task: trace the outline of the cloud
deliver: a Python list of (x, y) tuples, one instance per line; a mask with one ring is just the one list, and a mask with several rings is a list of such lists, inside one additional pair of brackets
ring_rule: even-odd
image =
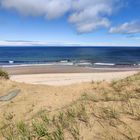
[(39, 16), (44, 16), (49, 19), (57, 18), (61, 16), (67, 12), (70, 8), (71, 7), (70, 2), (72, 1), (68, 0), (27, 0), (29, 1), (25, 0), (1, 0), (1, 6), (7, 9), (15, 9), (19, 12), (24, 15)]
[(81, 33), (90, 32), (97, 29), (102, 27), (107, 28), (110, 26), (110, 22), (109, 18), (117, 8), (117, 4), (118, 6), (122, 0), (0, 0), (0, 3), (3, 8), (10, 9), (14, 9), (16, 10), (23, 15), (30, 16), (43, 16), (47, 19), (53, 19), (58, 18), (64, 15), (68, 15), (68, 21), (76, 26), (77, 31)]
[(114, 27), (110, 28), (109, 32), (111, 33), (122, 34), (135, 34), (140, 33), (140, 22), (136, 21), (131, 21), (133, 22), (127, 22), (121, 25)]
[(70, 22), (75, 24), (77, 28), (78, 32), (82, 33), (85, 32), (92, 32), (90, 31), (95, 30), (100, 27), (109, 27), (110, 23), (109, 19), (105, 16), (111, 15), (112, 13), (112, 7), (113, 9), (112, 1), (106, 0), (92, 0), (94, 1), (88, 0), (82, 0), (78, 2), (74, 2), (73, 7), (75, 11), (70, 15), (69, 20)]

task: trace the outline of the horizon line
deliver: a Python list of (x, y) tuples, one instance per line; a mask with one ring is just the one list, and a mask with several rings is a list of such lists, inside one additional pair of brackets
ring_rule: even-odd
[[(135, 45), (131, 44), (127, 44), (127, 43), (122, 44), (116, 43), (103, 42), (99, 43), (101, 42), (96, 42), (92, 43), (94, 42), (85, 43), (71, 42), (72, 43), (66, 42), (52, 42), (42, 41), (38, 41), (22, 40), (0, 40), (0, 47), (17, 47), (15, 46), (20, 47), (32, 46), (34, 47), (38, 46), (43, 47), (87, 47), (85, 46), (90, 47), (108, 47), (106, 46), (111, 47), (140, 47), (140, 45), (134, 44)], [(119, 45), (116, 45), (117, 44)]]
[(0, 45), (0, 47), (140, 47), (140, 46), (132, 45), (117, 45), (119, 46), (115, 45)]

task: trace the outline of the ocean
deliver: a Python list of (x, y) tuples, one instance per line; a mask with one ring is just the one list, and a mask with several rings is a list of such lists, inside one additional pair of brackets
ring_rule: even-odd
[(38, 47), (29, 46), (27, 47), (22, 47), (18, 46), (20, 47), (0, 47), (0, 66), (5, 66), (26, 65), (73, 65), (94, 66), (121, 66), (139, 66), (140, 64), (140, 47), (85, 47)]

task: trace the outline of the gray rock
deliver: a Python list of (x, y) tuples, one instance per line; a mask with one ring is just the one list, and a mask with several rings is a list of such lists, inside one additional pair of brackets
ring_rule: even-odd
[(20, 92), (20, 89), (16, 89), (18, 90), (14, 90), (10, 92), (6, 95), (0, 97), (0, 101), (9, 101), (16, 97)]

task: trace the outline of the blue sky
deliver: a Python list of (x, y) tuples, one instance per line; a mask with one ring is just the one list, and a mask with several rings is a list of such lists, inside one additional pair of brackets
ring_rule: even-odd
[(0, 45), (63, 45), (72, 45), (107, 46), (140, 46), (140, 0), (32, 0), (28, 1), (24, 0), (0, 0)]

